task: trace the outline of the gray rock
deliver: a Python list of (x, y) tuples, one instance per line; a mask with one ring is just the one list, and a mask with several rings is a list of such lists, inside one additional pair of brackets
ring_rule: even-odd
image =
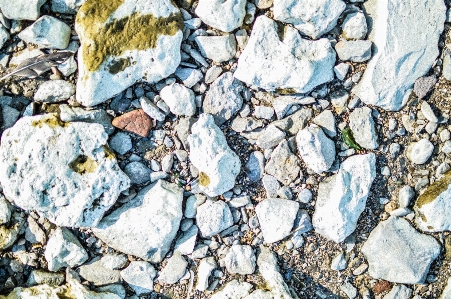
[(276, 147), (285, 138), (286, 134), (275, 126), (276, 125), (270, 124), (265, 129), (260, 135), (258, 138), (257, 143), (258, 146), (263, 149), (268, 149)]
[(45, 0), (20, 0), (16, 2), (12, 6), (10, 0), (0, 0), (0, 8), (5, 17), (9, 19), (16, 20), (37, 20), (40, 14), (40, 10), (41, 6), (45, 3)]
[(414, 92), (417, 96), (420, 99), (424, 98), (435, 85), (437, 81), (435, 75), (431, 75), (433, 76), (424, 76), (419, 78), (415, 80), (414, 87)]
[(278, 181), (274, 176), (268, 175), (264, 175), (262, 179), (262, 182), (266, 192), (266, 195), (268, 198), (277, 197), (277, 192), (280, 187), (280, 185)]
[(85, 2), (87, 1), (85, 0), (52, 0), (51, 3), (51, 7), (53, 12), (61, 13), (66, 14), (76, 14), (81, 5)]
[(426, 101), (422, 101), (421, 106), (421, 111), (426, 119), (431, 122), (438, 123), (439, 121), (438, 117), (435, 114), (431, 107)]
[(216, 29), (226, 32), (231, 32), (236, 28), (242, 25), (246, 12), (245, 8), (246, 6), (246, 0), (229, 0), (225, 1), (219, 0), (200, 0), (195, 10), (196, 15), (206, 24)]
[(313, 110), (309, 108), (303, 108), (298, 111), (288, 116), (283, 119), (276, 121), (272, 123), (277, 127), (282, 130), (293, 135), (295, 135), (301, 130), (305, 128), (307, 124), (313, 116)]
[(232, 214), (228, 206), (225, 202), (221, 201), (215, 201), (207, 200), (204, 204), (200, 205), (197, 209), (196, 222), (200, 230), (202, 237), (205, 238), (210, 237), (217, 234), (233, 225), (233, 219)]
[(366, 19), (364, 13), (359, 11), (360, 12), (351, 13), (347, 15), (342, 24), (343, 36), (347, 39), (352, 39), (350, 40), (359, 39), (364, 39), (367, 34), (367, 24)]
[(348, 72), (350, 67), (348, 64), (344, 63), (340, 63), (334, 67), (335, 76), (340, 80), (343, 81), (345, 78)]
[(355, 140), (359, 145), (365, 148), (373, 150), (378, 148), (379, 145), (377, 140), (378, 138), (375, 126), (375, 123), (372, 117), (372, 110), (366, 106), (361, 108), (356, 108), (349, 116), (349, 125)]
[(252, 131), (258, 128), (263, 126), (263, 122), (260, 120), (255, 120), (254, 118), (250, 117), (242, 117), (238, 116), (232, 121), (231, 126), (232, 130), (233, 130), (240, 133), (243, 132), (247, 132)]
[(182, 216), (182, 210), (183, 190), (176, 185), (159, 179), (157, 182), (142, 189), (135, 198), (117, 209), (107, 216), (103, 218), (97, 227), (93, 229), (95, 235), (111, 247), (126, 254), (131, 254), (146, 260), (156, 263), (162, 261), (169, 249), (173, 240), (177, 233)]
[(412, 290), (404, 285), (395, 285), (390, 291), (388, 294), (383, 297), (383, 299), (407, 299), (411, 298), (412, 292)]
[(197, 209), (198, 207), (199, 206), (205, 202), (206, 198), (205, 196), (200, 194), (196, 194), (189, 197), (186, 201), (184, 213), (185, 218), (195, 218)]
[(188, 230), (183, 233), (176, 241), (174, 248), (174, 250), (179, 252), (183, 255), (187, 255), (192, 254), (196, 243), (198, 231), (199, 231), (198, 227), (196, 225), (192, 225)]
[(9, 32), (8, 31), (4, 26), (0, 24), (0, 49), (2, 48), (5, 43), (9, 40), (10, 36)]
[(339, 115), (341, 115), (346, 109), (349, 97), (349, 95), (347, 92), (343, 91), (337, 91), (339, 92), (334, 92), (330, 97), (330, 101), (335, 110), (335, 112)]
[(216, 80), (221, 74), (223, 70), (221, 70), (223, 69), (219, 66), (214, 65), (210, 67), (205, 74), (205, 78), (204, 79), (205, 83), (209, 84)]
[(69, 99), (73, 95), (75, 94), (75, 85), (71, 83), (64, 80), (51, 80), (47, 81), (40, 85), (36, 93), (35, 92), (34, 100), (38, 102), (53, 103), (64, 101)]
[(121, 155), (125, 154), (132, 149), (132, 143), (130, 135), (122, 132), (120, 132), (116, 134), (110, 139), (109, 144), (110, 148)]
[(346, 257), (344, 252), (341, 252), (333, 258), (330, 267), (331, 269), (336, 271), (340, 271), (346, 269), (347, 265)]
[(443, 59), (442, 75), (446, 80), (451, 81), (451, 54), (449, 51), (445, 51)]
[(23, 234), (25, 229), (25, 220), (20, 213), (14, 212), (11, 217), (9, 225), (0, 225), (0, 250), (5, 250), (12, 246), (16, 241), (20, 234)]
[(264, 173), (265, 159), (263, 153), (262, 153), (258, 151), (255, 151), (250, 154), (248, 162), (246, 164), (246, 168), (249, 180), (252, 182), (255, 182), (259, 180), (263, 177)]
[(234, 245), (230, 247), (230, 248), (225, 258), (225, 264), (227, 271), (231, 274), (240, 274), (242, 275), (253, 274), (255, 270), (256, 258), (251, 246), (247, 245)]
[(211, 296), (211, 299), (218, 299), (239, 298), (247, 298), (250, 296), (247, 296), (252, 288), (252, 284), (251, 284), (247, 282), (239, 282), (238, 280), (234, 279), (226, 284), (223, 289), (222, 289)]
[(204, 291), (208, 288), (209, 284), (209, 276), (210, 278), (212, 272), (216, 269), (217, 265), (214, 257), (208, 257), (202, 259), (199, 264), (197, 276), (198, 276), (197, 281), (196, 290), (200, 291)]
[(340, 60), (344, 61), (361, 62), (365, 62), (371, 58), (371, 52), (372, 42), (367, 40), (347, 41), (344, 40), (339, 42), (335, 45), (335, 49), (337, 53)]
[(150, 179), (151, 170), (141, 162), (130, 162), (125, 166), (124, 171), (130, 179), (131, 184), (143, 184), (149, 181)]
[(333, 114), (331, 110), (325, 110), (322, 112), (313, 119), (313, 122), (321, 128), (328, 136), (332, 138), (336, 136), (335, 119)]
[(53, 286), (61, 285), (65, 282), (65, 278), (64, 274), (58, 273), (54, 273), (41, 270), (32, 270), (27, 280), (27, 286), (32, 286), (36, 285), (45, 284)]
[[(412, 3), (401, 0), (391, 0), (384, 2), (369, 0), (364, 5), (366, 13), (372, 16), (372, 29), (368, 39), (374, 43), (376, 51), (368, 64), (364, 74), (358, 85), (351, 91), (367, 104), (374, 105), (392, 111), (398, 111), (406, 104), (413, 86), (416, 79), (426, 74), (430, 69), (439, 53), (438, 46), (438, 41), (443, 29), (446, 12), (446, 8), (443, 2), (439, 1), (422, 0)], [(380, 10), (386, 12), (381, 14)]]
[(286, 186), (292, 183), (299, 175), (300, 170), (299, 163), (300, 165), (300, 160), (297, 156), (292, 153), (287, 142), (284, 138), (280, 143), (274, 150), (271, 155), (270, 160), (266, 164), (265, 169), (266, 173), (275, 177), (279, 181)]
[(2, 196), (0, 196), (0, 225), (4, 224), (10, 221), (13, 210), (13, 209), (10, 203)]
[(260, 246), (260, 254), (258, 255), (257, 266), (258, 264), (260, 274), (262, 275), (268, 287), (271, 291), (272, 298), (289, 299), (293, 298), (290, 293), (290, 291), (281, 274), (280, 274), (276, 256), (271, 250), (265, 247)]
[(43, 245), (46, 244), (47, 238), (46, 234), (45, 233), (40, 227), (38, 223), (30, 216), (29, 215), (27, 219), (28, 225), (25, 231), (25, 239), (30, 242), (30, 243), (35, 244), (39, 243)]
[(175, 75), (181, 80), (182, 80), (184, 85), (188, 88), (190, 88), (200, 81), (203, 77), (203, 75), (201, 71), (197, 69), (189, 68), (184, 68), (178, 67), (175, 73)]
[(434, 149), (434, 145), (427, 139), (421, 139), (420, 141), (416, 142), (412, 142), (408, 147), (406, 153), (407, 158), (413, 163), (416, 164), (423, 164), (427, 162), (432, 154)]
[(19, 38), (28, 43), (35, 44), (40, 48), (59, 49), (66, 49), (69, 44), (71, 32), (71, 28), (65, 23), (53, 17), (45, 15), (37, 20), (30, 26), (26, 28), (18, 34)]
[(121, 284), (112, 284), (108, 285), (102, 286), (95, 288), (96, 291), (104, 293), (109, 293), (117, 295), (118, 297), (122, 299), (126, 299), (126, 291), (123, 285)]
[(226, 34), (228, 35), (212, 36), (196, 36), (195, 40), (203, 56), (207, 57), (215, 62), (219, 63), (227, 61), (231, 59), (235, 56), (236, 52), (236, 42), (234, 34)]
[(412, 187), (411, 187), (407, 185), (400, 189), (398, 195), (398, 199), (399, 207), (401, 208), (405, 208), (409, 206), (412, 199), (414, 198), (415, 194), (415, 193)]
[(234, 79), (232, 72), (226, 72), (214, 81), (207, 92), (203, 104), (203, 109), (205, 113), (212, 114), (217, 125), (220, 125), (227, 121), (241, 109), (243, 103), (243, 99), (241, 93), (244, 89), (243, 85), (238, 80)]
[(126, 255), (120, 254), (106, 254), (101, 258), (101, 262), (103, 266), (111, 270), (116, 270), (121, 269), (128, 263), (128, 259)]
[(185, 274), (188, 264), (186, 260), (182, 257), (180, 253), (176, 251), (171, 258), (169, 258), (166, 265), (162, 270), (159, 275), (158, 282), (165, 284), (174, 284), (178, 282)]
[(163, 88), (160, 92), (160, 96), (169, 107), (171, 112), (176, 115), (189, 116), (193, 116), (196, 112), (195, 96), (193, 91), (189, 89), (183, 85), (176, 83), (170, 85)]
[(249, 204), (251, 204), (250, 196), (246, 195), (242, 195), (231, 199), (228, 203), (229, 206), (234, 208), (238, 208), (243, 207)]
[(111, 135), (116, 129), (112, 126), (112, 118), (106, 111), (102, 109), (92, 110), (85, 110), (81, 108), (77, 107), (71, 107), (65, 104), (59, 105), (60, 113), (60, 117), (62, 121), (67, 122), (72, 122), (79, 121), (89, 123), (96, 123), (101, 124), (104, 128), (107, 134)]
[(150, 116), (150, 117), (159, 121), (164, 121), (166, 116), (154, 103), (144, 96), (140, 98), (140, 101), (141, 107), (146, 114)]
[(313, 196), (312, 192), (309, 189), (305, 188), (298, 193), (297, 200), (301, 202), (306, 204), (310, 202), (312, 200)]
[(124, 279), (138, 296), (151, 293), (153, 290), (153, 280), (157, 274), (155, 269), (150, 263), (143, 261), (132, 261), (129, 266), (120, 272), (120, 276)]
[(356, 298), (357, 294), (358, 294), (357, 290), (351, 283), (347, 282), (340, 286), (340, 290), (346, 294), (346, 295), (349, 299), (353, 299)]
[(254, 111), (253, 115), (257, 118), (271, 120), (274, 114), (274, 110), (272, 107), (264, 106), (254, 106)]
[(104, 267), (99, 258), (88, 263), (83, 265), (78, 268), (78, 272), (81, 278), (93, 283), (96, 286), (106, 285), (108, 284), (121, 283), (121, 278), (120, 271), (116, 270), (112, 270)]
[(402, 218), (392, 217), (379, 223), (377, 227), (373, 230), (361, 250), (365, 256), (369, 264), (369, 275), (376, 279), (382, 279), (397, 283), (414, 284), (423, 283), (427, 275), (431, 263), (440, 253), (441, 247), (434, 237), (418, 233), (409, 223), (408, 221)]

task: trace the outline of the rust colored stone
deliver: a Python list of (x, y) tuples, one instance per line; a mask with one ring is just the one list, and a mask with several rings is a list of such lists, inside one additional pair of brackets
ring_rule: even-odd
[(376, 282), (373, 288), (373, 290), (375, 294), (379, 294), (384, 292), (390, 290), (391, 286), (391, 283), (385, 280), (381, 280), (381, 281)]
[(141, 109), (137, 109), (124, 114), (120, 116), (113, 119), (112, 124), (116, 127), (126, 131), (134, 133), (143, 137), (147, 137), (152, 127), (152, 122), (150, 117)]

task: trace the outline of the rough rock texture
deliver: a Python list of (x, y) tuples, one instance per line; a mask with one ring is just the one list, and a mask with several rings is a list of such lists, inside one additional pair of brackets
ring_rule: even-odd
[(47, 81), (40, 85), (37, 91), (34, 96), (34, 100), (38, 102), (54, 103), (63, 101), (68, 100), (71, 96), (75, 94), (75, 85), (71, 83), (64, 80), (51, 80)]
[(71, 29), (67, 24), (63, 22), (56, 18), (49, 16), (44, 16), (40, 18), (30, 26), (20, 32), (18, 36), (24, 41), (28, 43), (36, 44), (38, 48), (59, 49), (65, 49), (69, 45)]
[(340, 165), (340, 169), (337, 174), (325, 179), (319, 186), (318, 195), (315, 211), (313, 218), (313, 224), (316, 232), (338, 243), (341, 242), (355, 230), (359, 216), (365, 208), (367, 198), (373, 181), (376, 175), (376, 156), (371, 152), (370, 154), (353, 156), (347, 159)]
[(176, 69), (180, 62), (180, 47), (182, 39), (183, 20), (178, 8), (168, 0), (146, 1), (148, 0), (106, 2), (94, 0), (88, 0), (82, 6), (78, 12), (75, 25), (81, 44), (78, 54), (79, 75), (77, 85), (77, 101), (86, 106), (92, 106), (101, 103), (129, 87), (139, 80), (155, 83), (173, 73)]
[(224, 1), (218, 0), (201, 0), (198, 4), (195, 11), (196, 15), (205, 23), (210, 26), (225, 32), (229, 32), (242, 25), (246, 12), (246, 0), (228, 0)]
[(372, 110), (366, 106), (361, 108), (356, 108), (349, 116), (349, 125), (354, 137), (355, 141), (361, 146), (365, 148), (373, 150), (377, 148), (379, 145), (377, 141), (377, 134), (374, 121), (372, 117)]
[(138, 135), (143, 137), (147, 137), (152, 127), (152, 122), (149, 116), (141, 109), (136, 109), (138, 110), (133, 110), (113, 119), (112, 125), (123, 130), (134, 133)]
[(219, 63), (227, 61), (234, 57), (236, 53), (236, 44), (235, 35), (231, 34), (216, 36), (196, 36), (195, 40), (203, 56), (207, 57), (215, 62)]
[(182, 215), (182, 210), (183, 190), (176, 185), (162, 180), (157, 181), (157, 182), (142, 189), (134, 199), (115, 210), (101, 221), (97, 227), (93, 230), (94, 234), (110, 246), (115, 249), (127, 254), (131, 254), (152, 262), (160, 262), (164, 257), (169, 249), (171, 244), (177, 233)]
[(178, 282), (184, 275), (186, 271), (186, 267), (188, 266), (188, 262), (182, 257), (180, 253), (176, 251), (173, 256), (168, 259), (165, 267), (161, 271), (158, 280), (160, 283), (169, 284), (174, 284)]
[(213, 117), (208, 114), (202, 114), (197, 122), (191, 128), (192, 134), (188, 136), (188, 140), (190, 147), (190, 159), (192, 163), (199, 171), (199, 186), (202, 192), (210, 196), (215, 196), (220, 195), (234, 187), (236, 177), (239, 173), (241, 167), (241, 163), (238, 157), (229, 147), (223, 133), (215, 123)]
[(52, 7), (52, 11), (60, 13), (75, 14), (80, 7), (87, 0), (53, 0), (51, 1)]
[(248, 44), (241, 54), (238, 63), (238, 67), (234, 75), (238, 79), (248, 84), (271, 91), (282, 91), (306, 93), (310, 91), (319, 85), (333, 80), (334, 76), (335, 52), (327, 39), (321, 39), (317, 41), (311, 41), (302, 38), (297, 30), (287, 25), (283, 30), (284, 34), (282, 40), (279, 39), (277, 23), (265, 16), (261, 16), (256, 19)]
[(23, 0), (15, 1), (12, 6), (11, 0), (0, 0), (0, 7), (2, 12), (8, 19), (21, 20), (37, 20), (40, 14), (40, 9), (42, 5), (47, 1), (43, 0)]
[(193, 116), (196, 112), (195, 96), (193, 91), (189, 89), (183, 85), (176, 83), (170, 85), (163, 88), (160, 93), (161, 97), (169, 107), (171, 112), (176, 115), (189, 116)]
[(440, 244), (431, 236), (420, 234), (410, 225), (408, 221), (402, 218), (390, 217), (389, 219), (381, 222), (378, 225), (371, 233), (361, 250), (365, 256), (369, 264), (369, 274), (376, 279), (382, 279), (397, 283), (415, 284), (424, 282), (432, 262), (440, 253)]
[(434, 148), (434, 146), (428, 139), (424, 138), (416, 142), (412, 142), (408, 147), (406, 151), (406, 155), (407, 157), (412, 163), (417, 164), (423, 164), (427, 162), (431, 156), (433, 152)]
[(121, 279), (120, 271), (116, 270), (112, 270), (105, 267), (100, 259), (96, 258), (97, 259), (92, 260), (88, 263), (86, 263), (79, 267), (78, 270), (80, 277), (92, 283), (97, 286), (105, 285), (109, 284), (118, 283), (122, 280)]
[(14, 126), (3, 133), (0, 148), (0, 180), (6, 198), (26, 211), (34, 210), (56, 224), (62, 226), (95, 226), (114, 203), (121, 192), (129, 187), (129, 179), (120, 169), (114, 156), (106, 146), (108, 136), (101, 125), (84, 123), (63, 123), (53, 114), (21, 118)]
[(207, 200), (204, 204), (200, 205), (197, 209), (196, 220), (198, 226), (201, 232), (202, 237), (206, 238), (215, 235), (233, 225), (233, 217), (230, 210), (228, 205), (222, 201), (215, 201)]
[(249, 293), (252, 288), (252, 284), (245, 282), (239, 282), (238, 280), (234, 279), (225, 285), (225, 287), (211, 296), (211, 299), (230, 299), (234, 298), (239, 299), (245, 298)]
[(257, 264), (259, 268), (259, 271), (265, 280), (269, 289), (270, 289), (273, 296), (270, 298), (287, 299), (292, 299), (289, 289), (282, 276), (279, 272), (278, 262), (275, 254), (268, 248), (260, 246), (260, 254), (258, 255)]
[(239, 274), (244, 275), (249, 274), (253, 274), (255, 269), (256, 259), (252, 247), (248, 245), (232, 245), (230, 249), (225, 258), (225, 263), (227, 271), (232, 274)]
[(349, 40), (358, 39), (363, 39), (366, 37), (368, 28), (366, 18), (363, 12), (359, 11), (360, 12), (351, 13), (347, 15), (342, 24), (343, 34), (344, 37)]
[(267, 163), (265, 167), (265, 172), (275, 177), (282, 183), (285, 185), (288, 185), (294, 181), (299, 175), (300, 167), (299, 168), (300, 160), (297, 156), (292, 153), (287, 142), (284, 138), (280, 143), (274, 150), (271, 155), (270, 159)]
[(426, 74), (430, 69), (439, 53), (438, 46), (439, 37), (443, 30), (446, 13), (446, 8), (442, 0), (421, 0), (415, 1), (393, 0), (380, 1), (376, 0), (368, 0), (364, 5), (366, 12), (372, 20), (372, 27), (370, 31), (369, 39), (374, 43), (376, 49), (359, 84), (353, 88), (352, 92), (358, 96), (365, 103), (377, 106), (390, 111), (399, 111), (406, 103), (416, 79)]
[(156, 271), (154, 267), (150, 263), (143, 261), (132, 261), (128, 267), (121, 271), (121, 276), (129, 285), (138, 296), (143, 294), (147, 294), (153, 291), (153, 280), (156, 275)]

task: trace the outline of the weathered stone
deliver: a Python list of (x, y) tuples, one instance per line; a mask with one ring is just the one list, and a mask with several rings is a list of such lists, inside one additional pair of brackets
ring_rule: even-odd
[(193, 91), (189, 89), (183, 85), (176, 83), (170, 85), (163, 88), (160, 93), (160, 96), (169, 107), (171, 112), (176, 115), (189, 116), (193, 116), (196, 112), (195, 96)]
[(267, 163), (265, 167), (265, 171), (276, 178), (282, 183), (286, 186), (293, 182), (299, 175), (300, 169), (300, 159), (295, 155), (291, 151), (289, 147), (288, 143), (284, 138), (280, 143), (274, 150), (271, 155), (270, 159)]
[(276, 147), (285, 138), (286, 134), (282, 131), (278, 129), (275, 125), (271, 124), (265, 128), (265, 129), (259, 136), (257, 141), (257, 145), (261, 148), (264, 149), (268, 149)]
[(328, 136), (332, 138), (336, 136), (335, 119), (333, 114), (331, 110), (325, 110), (322, 112), (313, 119), (313, 122), (321, 128)]
[(435, 85), (437, 81), (435, 75), (431, 75), (433, 76), (424, 76), (419, 78), (415, 80), (414, 87), (414, 92), (417, 96), (420, 99), (424, 98)]
[(23, 30), (18, 34), (19, 38), (28, 43), (35, 44), (40, 48), (59, 49), (66, 49), (69, 45), (71, 29), (67, 24), (55, 18), (47, 15), (40, 18), (31, 25)]
[(65, 280), (65, 278), (64, 274), (58, 273), (54, 273), (41, 270), (32, 270), (28, 278), (27, 283), (28, 286), (32, 286), (42, 284), (44, 284), (56, 286), (63, 284)]
[(360, 11), (358, 12), (348, 14), (344, 20), (342, 25), (343, 33), (343, 37), (349, 40), (360, 39), (364, 39), (367, 34), (367, 25), (366, 18), (363, 12)]
[(134, 133), (138, 135), (143, 137), (147, 137), (152, 127), (152, 122), (149, 116), (141, 109), (137, 109), (126, 113), (120, 116), (113, 119), (112, 124), (116, 127), (129, 132)]
[(10, 221), (9, 225), (3, 224), (5, 225), (0, 225), (0, 250), (4, 250), (7, 249), (13, 245), (19, 236), (21, 234), (24, 232), (25, 220), (19, 213), (13, 213), (12, 217)]
[(344, 61), (359, 62), (365, 62), (371, 58), (371, 49), (372, 45), (371, 41), (366, 40), (350, 41), (344, 41), (346, 40), (338, 42), (335, 46), (335, 49), (340, 60)]
[(77, 107), (71, 107), (65, 104), (59, 105), (60, 113), (60, 117), (63, 122), (71, 122), (78, 121), (90, 123), (97, 123), (102, 124), (107, 134), (111, 135), (116, 129), (112, 126), (112, 118), (106, 111), (102, 109), (92, 110), (85, 110), (81, 108)]
[(13, 6), (10, 0), (0, 0), (0, 6), (1, 10), (5, 17), (9, 19), (18, 20), (37, 20), (40, 14), (40, 9), (42, 5), (47, 1), (43, 0), (23, 0), (15, 1)]
[(217, 234), (233, 225), (233, 217), (231, 212), (227, 204), (222, 201), (218, 201), (214, 202), (210, 200), (208, 200), (197, 208), (196, 221), (201, 233), (203, 238), (210, 237)]
[(417, 142), (412, 142), (408, 147), (406, 153), (406, 155), (412, 163), (417, 164), (423, 164), (427, 162), (432, 154), (434, 149), (434, 145), (427, 139), (424, 138)]
[(239, 282), (238, 280), (234, 279), (226, 284), (225, 287), (211, 296), (211, 299), (216, 299), (241, 298), (247, 298), (247, 296), (252, 288), (252, 284), (251, 284), (247, 282)]
[(186, 269), (188, 265), (187, 261), (182, 257), (180, 253), (176, 251), (172, 257), (168, 259), (167, 263), (160, 273), (158, 280), (160, 283), (169, 284), (175, 284), (185, 275)]
[(151, 171), (147, 166), (140, 162), (136, 161), (128, 163), (125, 167), (124, 171), (130, 179), (130, 183), (133, 184), (142, 184), (147, 183), (150, 179)]
[(52, 6), (51, 7), (53, 12), (61, 13), (66, 14), (76, 14), (81, 5), (85, 2), (87, 1), (85, 0), (52, 0), (51, 2)]
[(228, 35), (214, 36), (196, 36), (195, 40), (202, 54), (206, 57), (218, 63), (224, 62), (230, 60), (235, 56), (236, 52), (236, 42), (234, 34), (226, 34)]
[(69, 99), (73, 95), (75, 94), (75, 85), (71, 83), (64, 80), (51, 80), (47, 81), (40, 85), (37, 91), (34, 96), (34, 100), (38, 102), (53, 103), (64, 101)]
[(150, 117), (159, 121), (164, 121), (164, 120), (166, 116), (159, 108), (148, 99), (145, 97), (141, 97), (140, 100), (141, 107), (146, 114), (150, 116)]
[(12, 215), (13, 209), (10, 203), (2, 196), (0, 196), (0, 225), (3, 224), (4, 224), (10, 221)]
[(156, 271), (153, 266), (149, 263), (144, 261), (132, 261), (128, 267), (120, 272), (121, 277), (124, 279), (138, 296), (140, 295), (147, 294), (153, 291), (153, 280), (156, 275)]
[(251, 246), (247, 245), (232, 245), (230, 249), (225, 258), (225, 263), (227, 271), (231, 274), (240, 274), (242, 275), (253, 274), (255, 270), (256, 258)]
[(377, 134), (374, 121), (372, 117), (372, 110), (366, 106), (361, 108), (356, 108), (349, 116), (349, 125), (352, 132), (354, 138), (358, 145), (371, 150), (377, 149), (379, 145), (377, 141)]
[(204, 291), (208, 288), (209, 284), (209, 278), (213, 270), (216, 269), (217, 265), (214, 257), (206, 257), (208, 258), (204, 258), (200, 261), (198, 269), (196, 290), (200, 291)]
[(260, 274), (262, 275), (268, 287), (271, 291), (272, 298), (287, 299), (294, 299), (291, 295), (288, 287), (279, 271), (277, 259), (275, 254), (268, 248), (260, 246), (260, 254), (258, 255), (257, 264), (258, 265)]
[(38, 244), (38, 243), (43, 245), (46, 244), (47, 238), (46, 234), (45, 233), (33, 217), (29, 216), (28, 215), (27, 222), (28, 225), (25, 231), (25, 239), (31, 243), (34, 244)]
[(83, 265), (78, 268), (79, 275), (84, 279), (91, 282), (97, 286), (109, 284), (117, 283), (121, 282), (121, 278), (120, 271), (116, 270), (112, 270), (104, 267), (100, 259), (97, 259)]
[(251, 182), (255, 182), (259, 180), (263, 177), (265, 164), (265, 160), (264, 156), (261, 152), (257, 151), (255, 151), (250, 154), (248, 162), (246, 164), (246, 168), (248, 175), (248, 177)]
[(198, 4), (195, 11), (196, 15), (201, 18), (203, 22), (212, 27), (220, 30), (226, 32), (231, 32), (236, 28), (242, 25), (246, 12), (245, 8), (246, 6), (246, 0), (228, 0), (224, 1), (218, 0), (201, 0)]

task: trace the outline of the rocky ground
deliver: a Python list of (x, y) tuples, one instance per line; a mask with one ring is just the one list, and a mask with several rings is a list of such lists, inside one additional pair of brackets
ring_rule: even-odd
[(210, 298), (214, 299), (363, 298), (450, 298), (451, 229), (451, 135), (449, 121), (451, 106), (451, 46), (449, 4), (439, 0), (250, 0), (181, 0), (173, 2), (166, 0), (0, 0), (0, 63), (3, 77), (0, 84), (0, 298)]

